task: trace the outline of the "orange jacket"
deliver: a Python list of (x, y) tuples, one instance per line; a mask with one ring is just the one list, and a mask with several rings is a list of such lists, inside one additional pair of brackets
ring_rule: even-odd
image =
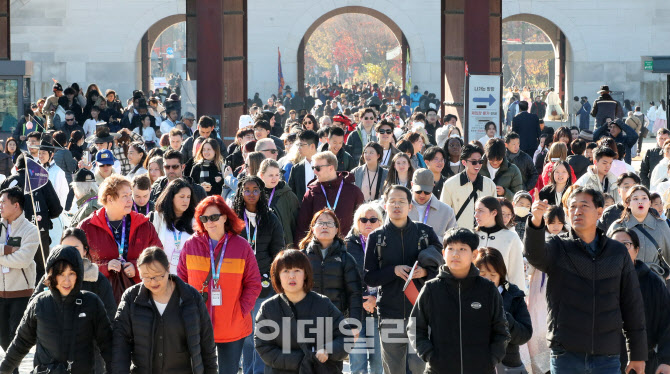
[[(252, 319), (251, 312), (262, 288), (259, 270), (253, 251), (246, 240), (237, 235), (228, 234), (230, 238), (221, 265), (219, 284), (222, 295), (222, 306), (211, 306), (211, 288), (214, 283), (212, 278), (207, 289), (209, 296), (206, 304), (211, 317), (214, 330), (214, 338), (216, 343), (232, 342), (246, 337), (252, 333)], [(178, 276), (184, 281), (200, 291), (211, 269), (209, 235), (197, 233), (185, 242), (180, 257), (177, 270)], [(218, 243), (214, 251), (215, 261), (223, 247), (223, 237)]]

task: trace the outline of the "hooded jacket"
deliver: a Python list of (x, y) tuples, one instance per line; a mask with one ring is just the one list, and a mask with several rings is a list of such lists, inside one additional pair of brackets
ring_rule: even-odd
[(319, 242), (313, 239), (303, 251), (310, 261), (314, 274), (314, 284), (313, 291), (328, 297), (335, 306), (344, 314), (350, 318), (362, 321), (363, 312), (362, 303), (362, 286), (360, 274), (357, 268), (357, 263), (353, 256), (348, 253), (344, 242), (337, 237), (328, 249), (325, 258), (322, 254), (322, 248)]
[[(353, 175), (347, 172), (338, 172), (337, 176), (334, 180), (323, 183), (315, 180), (307, 186), (307, 190), (304, 196), (300, 210), (294, 239), (298, 242), (303, 239), (309, 229), (312, 218), (315, 213), (330, 206), (335, 208), (335, 212), (340, 220), (340, 233), (348, 233), (353, 224), (353, 215), (356, 210), (364, 201), (363, 194), (359, 188), (355, 186)], [(342, 183), (342, 189), (338, 199), (338, 190)], [(327, 196), (323, 193), (322, 186), (325, 191)], [(329, 204), (325, 203), (327, 197)], [(335, 206), (336, 199), (338, 200)]]
[(77, 248), (60, 245), (52, 248), (46, 267), (47, 273), (52, 269), (55, 263), (61, 260), (66, 261), (76, 274), (76, 281), (68, 296), (62, 296), (57, 288), (53, 287), (33, 298), (26, 310), (13, 342), (0, 366), (0, 372), (8, 373), (19, 366), (21, 361), (35, 344), (36, 348), (33, 362), (35, 367), (43, 365), (62, 364), (67, 369), (67, 360), (73, 360), (71, 374), (89, 374), (94, 372), (95, 356), (94, 346), (98, 347), (107, 367), (111, 364), (111, 351), (112, 329), (102, 301), (93, 293), (81, 290), (84, 277), (83, 263)]
[[(132, 373), (143, 374), (151, 374), (155, 372), (152, 366), (154, 359), (154, 355), (156, 320), (162, 318), (154, 304), (150, 291), (142, 284), (137, 284), (124, 291), (113, 327), (113, 361), (110, 373), (129, 373), (132, 362)], [(211, 321), (204, 301), (198, 291), (174, 275), (170, 275), (169, 280), (174, 282), (175, 286), (174, 292), (178, 293), (179, 301), (179, 313), (183, 324), (182, 328), (186, 330), (186, 341), (182, 343), (188, 349), (182, 354), (164, 358), (164, 364), (166, 368), (190, 366), (193, 374), (218, 374), (216, 351)], [(173, 326), (165, 329), (166, 334), (176, 334), (177, 327)], [(164, 337), (169, 341), (174, 339)]]
[(491, 247), (497, 249), (501, 254), (504, 260), (507, 271), (507, 279), (513, 284), (525, 287), (525, 274), (523, 256), (523, 245), (516, 231), (496, 226), (489, 228), (478, 228), (475, 232), (480, 238), (479, 247)]
[(546, 294), (548, 314), (547, 319), (548, 332), (547, 337), (551, 348), (561, 348), (569, 352), (597, 355), (619, 355), (619, 335), (623, 325), (629, 350), (628, 358), (632, 361), (645, 361), (647, 357), (647, 337), (645, 329), (643, 302), (633, 264), (624, 245), (607, 237), (601, 230), (596, 230), (597, 249), (593, 255), (586, 245), (573, 231), (551, 237), (545, 241), (545, 224), (539, 227), (533, 226), (530, 216), (526, 222), (524, 241), (524, 254), (528, 262), (548, 276)]
[(587, 188), (592, 188), (602, 193), (609, 193), (614, 199), (616, 204), (617, 203), (621, 202), (621, 198), (618, 193), (617, 184), (617, 179), (615, 175), (610, 172), (604, 177), (608, 179), (608, 189), (605, 191), (597, 173), (594, 170), (596, 166), (589, 166), (585, 174), (574, 183), (573, 184)]
[(297, 222), (300, 202), (287, 183), (281, 180), (273, 189), (264, 189), (269, 200), (274, 190), (274, 195), (270, 203), (271, 211), (276, 215), (280, 222), (284, 233), (284, 242), (287, 246), (291, 244), (295, 244), (294, 238), (294, 234)]
[(425, 284), (418, 297), (407, 326), (407, 333), (411, 344), (421, 359), (427, 363), (425, 373), (430, 374), (457, 373), (495, 374), (495, 367), (505, 356), (507, 346), (510, 340), (510, 334), (503, 307), (503, 300), (498, 290), (492, 282), (480, 276), (477, 268), (471, 263), (469, 273), (464, 279), (458, 279), (453, 276), (446, 265), (441, 267), (438, 276)]
[[(424, 224), (412, 221), (408, 218), (406, 225), (400, 228), (389, 222), (371, 233), (368, 237), (367, 249), (365, 253), (365, 260), (364, 264), (365, 270), (364, 282), (371, 287), (378, 287), (377, 308), (380, 319), (401, 319), (408, 318), (412, 309), (412, 305), (403, 292), (405, 281), (394, 273), (395, 266), (402, 265), (413, 266), (418, 259), (421, 252), (431, 248), (441, 253), (443, 247), (432, 228)], [(427, 271), (427, 275), (423, 280), (433, 279), (438, 273), (423, 266)]]
[[(86, 234), (90, 241), (90, 254), (94, 262), (99, 265), (99, 269), (109, 280), (110, 274), (107, 265), (112, 260), (119, 259), (119, 254), (118, 245), (106, 221), (106, 209), (103, 207), (81, 222), (79, 226)], [(135, 283), (140, 283), (139, 273), (137, 266), (137, 260), (142, 251), (147, 247), (154, 246), (163, 247), (160, 241), (153, 225), (146, 216), (133, 211), (130, 214), (130, 226), (128, 248), (127, 254), (125, 260), (132, 263), (136, 270), (134, 279)]]
[(513, 164), (520, 170), (523, 182), (523, 189), (526, 191), (531, 191), (534, 187), (536, 183), (539, 176), (537, 169), (535, 167), (531, 156), (530, 156), (521, 150), (515, 154), (511, 153), (507, 149), (506, 154), (507, 159)]
[[(670, 365), (670, 325), (670, 313), (667, 312), (670, 307), (670, 292), (667, 288), (664, 281), (643, 262), (639, 260), (635, 260), (634, 264), (642, 295), (644, 307), (647, 336), (647, 347), (649, 351), (649, 356), (645, 369), (645, 373), (652, 374), (656, 372), (657, 365), (663, 364)], [(627, 354), (624, 336), (620, 333), (621, 349), (621, 356), (623, 368), (627, 363)]]
[[(0, 222), (0, 241), (2, 241), (4, 250), (0, 254), (0, 265), (9, 268), (9, 272), (0, 274), (0, 298), (9, 298), (28, 297), (32, 294), (36, 276), (36, 266), (34, 258), (39, 246), (39, 233), (37, 227), (27, 220), (24, 213), (20, 213), (22, 214), (10, 224), (10, 236), (8, 241), (7, 234), (7, 220), (3, 218)], [(18, 246), (10, 246), (6, 242), (14, 242), (18, 240)]]
[(79, 223), (88, 217), (94, 212), (102, 207), (99, 203), (97, 193), (91, 193), (79, 199), (76, 203), (79, 208), (73, 217), (70, 222), (70, 227), (77, 227)]
[[(113, 321), (116, 311), (117, 305), (114, 297), (112, 288), (110, 283), (104, 275), (99, 270), (98, 266), (90, 261), (88, 258), (83, 258), (83, 266), (84, 272), (83, 277), (82, 290), (94, 293), (100, 298), (103, 303), (110, 322)], [(45, 283), (47, 274), (45, 274), (39, 281), (35, 290), (31, 297), (30, 301), (39, 295), (41, 292), (49, 289)]]
[(639, 137), (638, 133), (632, 128), (623, 122), (616, 120), (622, 130), (615, 138), (611, 135), (607, 126), (602, 126), (594, 131), (593, 136), (593, 140), (594, 142), (605, 136), (609, 136), (614, 138), (617, 143), (621, 143), (625, 146), (626, 152), (624, 159), (626, 163), (631, 164), (631, 150), (634, 145), (636, 145)]
[(495, 185), (504, 187), (504, 196), (507, 200), (512, 201), (516, 192), (524, 189), (523, 179), (520, 171), (516, 165), (505, 159), (501, 164), (498, 170), (493, 178), (491, 178), (488, 167), (488, 160), (485, 161), (480, 170), (480, 174), (485, 177), (492, 179)]
[[(211, 296), (207, 301), (207, 306), (213, 326), (215, 342), (220, 343), (232, 342), (246, 337), (253, 332), (252, 327), (251, 312), (262, 288), (258, 265), (252, 249), (245, 239), (237, 235), (229, 234), (228, 243), (220, 272), (220, 284), (225, 286), (221, 288), (221, 299), (225, 302), (220, 306), (211, 306)], [(210, 247), (210, 239), (208, 234), (197, 233), (184, 243), (177, 270), (178, 276), (184, 281), (200, 291), (207, 276), (211, 270)], [(224, 242), (223, 237), (214, 248), (214, 255), (216, 259), (222, 250)], [(211, 281), (210, 286), (215, 282)]]
[[(284, 233), (278, 218), (272, 212), (268, 212), (267, 217), (259, 219), (257, 214), (256, 219), (257, 226), (253, 227), (249, 221), (249, 235), (256, 238), (255, 246), (253, 247), (261, 278), (262, 289), (259, 297), (264, 298), (268, 295), (271, 289), (270, 269), (274, 258), (281, 251), (285, 248), (284, 237)], [(249, 242), (246, 230), (242, 230), (240, 236)]]

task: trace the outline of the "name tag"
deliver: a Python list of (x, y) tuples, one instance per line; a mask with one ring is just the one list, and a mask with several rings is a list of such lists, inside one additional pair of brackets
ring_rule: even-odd
[(222, 305), (222, 294), (220, 288), (215, 288), (213, 287), (211, 291), (211, 305), (214, 306), (218, 306)]
[(171, 265), (177, 266), (179, 261), (180, 253), (182, 251), (177, 251), (175, 250), (172, 254), (171, 261)]
[(5, 266), (2, 266), (2, 273), (5, 274), (10, 272), (10, 268)]

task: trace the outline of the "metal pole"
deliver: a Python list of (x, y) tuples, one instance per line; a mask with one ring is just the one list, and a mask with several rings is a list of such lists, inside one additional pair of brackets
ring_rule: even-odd
[(526, 24), (525, 22), (521, 22), (521, 80), (520, 85), (522, 90), (526, 84), (525, 80), (526, 80), (525, 57), (525, 38)]
[[(39, 232), (39, 226), (36, 216), (37, 218), (37, 212), (35, 203), (31, 184), (29, 175), (28, 174), (27, 169), (25, 172), (25, 177), (28, 184), (29, 189), (30, 193), (31, 201), (33, 209), (33, 220), (38, 229), (38, 234)], [(39, 242), (39, 248), (42, 258), (44, 266), (45, 270), (46, 268), (46, 261), (44, 252), (43, 248), (43, 244), (41, 240), (41, 233), (38, 238)]]

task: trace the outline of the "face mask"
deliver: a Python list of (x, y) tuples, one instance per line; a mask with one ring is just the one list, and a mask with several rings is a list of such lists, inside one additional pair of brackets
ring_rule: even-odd
[(665, 213), (662, 213), (660, 216), (661, 219), (666, 220), (667, 220), (667, 217)]
[(514, 213), (519, 217), (525, 217), (530, 214), (530, 208), (526, 207), (525, 207), (518, 206), (514, 207)]

